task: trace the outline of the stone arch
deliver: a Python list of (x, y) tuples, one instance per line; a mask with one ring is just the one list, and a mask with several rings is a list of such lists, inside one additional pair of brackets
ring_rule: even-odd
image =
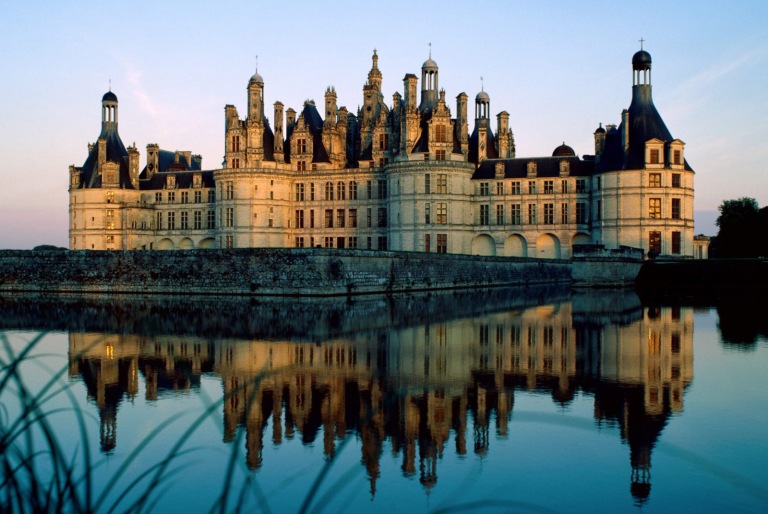
[(505, 240), (504, 247), (504, 254), (508, 257), (527, 257), (528, 253), (527, 242), (523, 236), (516, 234), (512, 234)]
[(157, 242), (157, 249), (160, 250), (171, 250), (175, 248), (174, 244), (171, 239), (167, 238), (164, 238)]
[(578, 233), (573, 237), (571, 245), (590, 244), (594, 244), (590, 236), (584, 233)]
[(201, 240), (198, 246), (198, 248), (203, 249), (210, 249), (215, 248), (215, 240), (216, 239), (208, 237), (210, 238), (205, 238)]
[(189, 238), (185, 236), (180, 242), (178, 246), (179, 249), (194, 249), (194, 245), (193, 241)]
[(553, 234), (545, 233), (538, 238), (536, 244), (536, 258), (553, 259), (558, 259), (561, 257), (560, 242), (558, 238)]
[(492, 256), (496, 256), (496, 244), (493, 238), (487, 234), (480, 234), (475, 237), (472, 242), (472, 255)]

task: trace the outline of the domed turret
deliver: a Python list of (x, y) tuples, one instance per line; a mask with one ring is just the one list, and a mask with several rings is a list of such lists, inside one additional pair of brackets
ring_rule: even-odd
[(104, 94), (102, 98), (102, 102), (117, 102), (118, 100), (116, 95), (115, 95), (111, 90)]
[(422, 66), (422, 70), (425, 71), (437, 72), (438, 70), (438, 66), (436, 62), (430, 57), (424, 62)]
[(640, 50), (633, 55), (632, 62), (633, 70), (650, 70), (651, 68), (652, 60), (651, 56), (648, 52), (644, 50)]
[(490, 103), (490, 98), (489, 96), (486, 92), (482, 91), (476, 95), (476, 102), (481, 103)]
[(422, 64), (422, 89), (421, 102), (419, 108), (420, 112), (425, 112), (436, 107), (438, 98), (438, 65), (431, 57), (431, 42), (429, 58)]
[(571, 157), (576, 155), (574, 150), (563, 142), (563, 144), (559, 146), (553, 151), (552, 156), (555, 157)]
[(256, 71), (249, 81), (249, 85), (252, 84), (258, 84), (263, 86), (264, 85), (264, 81), (261, 75)]

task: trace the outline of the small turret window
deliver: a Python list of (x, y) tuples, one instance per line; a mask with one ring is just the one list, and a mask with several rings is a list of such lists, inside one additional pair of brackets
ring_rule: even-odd
[(658, 164), (660, 163), (659, 150), (657, 149), (651, 149), (650, 151), (650, 155), (649, 162), (652, 164)]

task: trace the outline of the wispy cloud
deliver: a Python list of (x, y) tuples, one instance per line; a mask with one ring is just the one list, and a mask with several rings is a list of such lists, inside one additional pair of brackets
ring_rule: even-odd
[(158, 111), (144, 86), (143, 77), (143, 72), (134, 65), (132, 64), (126, 64), (127, 68), (126, 75), (131, 90), (131, 94), (137, 99), (137, 102), (141, 109), (151, 117), (156, 119)]

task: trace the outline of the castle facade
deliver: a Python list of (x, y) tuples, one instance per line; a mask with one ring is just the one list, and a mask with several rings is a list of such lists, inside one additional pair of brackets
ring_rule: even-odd
[(508, 113), (502, 110), (491, 123), (490, 96), (483, 90), (475, 96), (473, 129), (470, 134), (468, 95), (458, 93), (453, 114), (439, 83), (439, 67), (430, 57), (421, 67), (421, 77), (405, 74), (403, 92), (394, 92), (390, 106), (384, 100), (376, 50), (363, 89), (363, 104), (355, 114), (338, 105), (334, 87), (326, 89), (322, 107), (307, 100), (299, 113), (277, 101), (273, 106), (274, 126), (267, 119), (264, 99), (265, 81), (257, 71), (247, 83), (248, 105), (244, 120), (232, 104), (225, 107), (225, 156), (222, 169), (202, 170), (201, 157), (188, 152), (162, 150), (156, 143), (146, 146), (146, 165), (140, 170), (140, 154), (135, 145), (125, 148), (118, 133), (118, 99), (111, 91), (102, 97), (102, 131), (82, 167), (70, 166), (70, 249), (110, 250), (269, 247), (327, 247), (553, 258), (570, 258), (574, 244), (602, 244), (609, 248), (627, 245), (669, 256), (693, 256), (693, 171), (684, 158), (684, 143), (671, 135), (651, 99), (651, 55), (642, 49), (632, 58), (633, 80), (631, 105), (622, 112), (620, 125), (600, 126), (594, 133), (594, 155), (579, 156), (563, 142), (549, 157), (517, 157)]

